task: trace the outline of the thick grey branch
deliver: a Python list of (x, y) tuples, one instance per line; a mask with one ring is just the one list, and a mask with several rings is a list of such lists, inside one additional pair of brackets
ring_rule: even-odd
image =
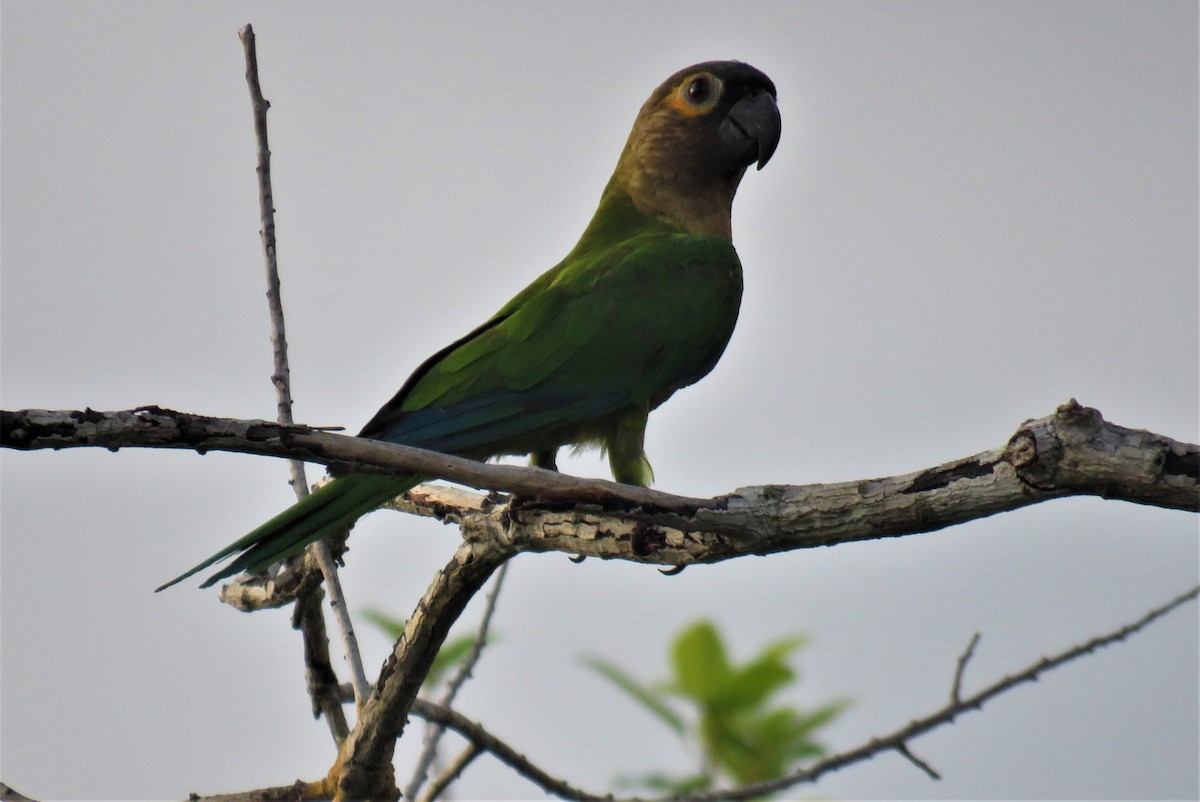
[(691, 509), (710, 502), (599, 480), (579, 479), (543, 469), (489, 464), (401, 445), (335, 434), (323, 429), (300, 425), (285, 425), (268, 421), (214, 418), (149, 406), (113, 412), (99, 412), (91, 409), (62, 411), (42, 410), (0, 411), (0, 447), (24, 450), (99, 447), (114, 451), (128, 447), (183, 449), (200, 452), (221, 451), (300, 459), (324, 464), (332, 468), (378, 474), (441, 477), (476, 488), (489, 488), (549, 500), (566, 500), (625, 505), (645, 505), (670, 509)]
[[(468, 485), (507, 491), (544, 503), (497, 509), (488, 516), (493, 535), (515, 550), (553, 550), (670, 565), (720, 561), (734, 557), (930, 531), (1054, 498), (1072, 495), (1091, 495), (1200, 512), (1200, 447), (1151, 433), (1108, 424), (1098, 412), (1071, 401), (1049, 416), (1024, 423), (1006, 446), (907, 475), (822, 485), (749, 487), (712, 499), (693, 499), (597, 480), (584, 480), (534, 468), (487, 464), (398, 445), (337, 435), (300, 426), (202, 417), (150, 407), (118, 412), (26, 410), (0, 413), (0, 446), (22, 449), (92, 446), (114, 449), (131, 446), (235, 451), (305, 459), (367, 472), (437, 476)], [(561, 509), (544, 502), (571, 502)]]
[(586, 555), (672, 565), (719, 562), (728, 558), (930, 531), (1061, 496), (1095, 495), (1191, 511), (1200, 511), (1200, 448), (1157, 435), (1108, 424), (1097, 412), (1071, 401), (1046, 418), (1025, 422), (1005, 447), (907, 475), (824, 485), (751, 487), (710, 500), (691, 511), (681, 508), (615, 510), (579, 505), (569, 508), (521, 505), (489, 510), (486, 504), (473, 508), (459, 499), (440, 501), (429, 489), (412, 491), (408, 503), (443, 517), (474, 520), (520, 551), (562, 551)]

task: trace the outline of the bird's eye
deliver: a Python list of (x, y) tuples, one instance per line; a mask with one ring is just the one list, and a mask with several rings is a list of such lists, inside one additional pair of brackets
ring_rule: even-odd
[(687, 117), (709, 114), (715, 107), (722, 94), (723, 86), (721, 80), (710, 72), (698, 72), (685, 77), (664, 101), (677, 112)]
[(712, 94), (712, 84), (711, 79), (707, 76), (702, 75), (691, 80), (687, 85), (685, 91), (686, 98), (692, 103), (696, 105), (702, 105), (707, 102)]

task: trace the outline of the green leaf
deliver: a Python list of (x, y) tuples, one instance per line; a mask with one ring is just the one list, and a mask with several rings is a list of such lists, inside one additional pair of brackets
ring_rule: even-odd
[[(461, 664), (468, 657), (474, 646), (476, 636), (468, 634), (446, 640), (435, 657), (424, 682), (424, 686), (431, 688), (436, 686), (450, 670)], [(485, 638), (485, 645), (492, 642), (492, 638)]]
[(755, 659), (734, 672), (718, 698), (722, 705), (729, 708), (748, 710), (766, 703), (767, 699), (779, 690), (795, 681), (796, 674), (787, 661), (790, 654), (804, 645), (808, 639), (801, 636), (793, 636), (768, 645)]
[(757, 662), (748, 665), (731, 673), (720, 687), (715, 690), (711, 700), (713, 704), (730, 710), (749, 709), (761, 706), (774, 693), (794, 680), (794, 672), (787, 666), (781, 663)]
[(378, 627), (383, 630), (385, 634), (394, 640), (398, 639), (403, 633), (406, 625), (406, 620), (394, 618), (383, 612), (374, 608), (366, 608), (361, 612), (364, 618)]
[(728, 679), (731, 671), (724, 645), (714, 625), (709, 621), (701, 621), (684, 630), (677, 638), (672, 647), (672, 661), (675, 677), (675, 689), (681, 694), (701, 702), (708, 702), (714, 698)]
[(797, 718), (797, 733), (806, 737), (830, 722), (851, 705), (850, 700), (842, 699), (823, 706), (808, 714)]
[(802, 635), (798, 635), (785, 638), (768, 645), (760, 654), (756, 661), (762, 661), (775, 662), (780, 661), (787, 657), (794, 651), (808, 644), (809, 638)]
[[(805, 637), (788, 637), (767, 645), (755, 658), (742, 665), (732, 664), (720, 633), (710, 621), (699, 621), (683, 630), (671, 644), (670, 655), (673, 676), (670, 682), (643, 685), (612, 665), (595, 657), (586, 663), (631, 695), (670, 726), (700, 757), (701, 773), (677, 779), (658, 772), (637, 778), (641, 785), (663, 792), (685, 794), (712, 788), (722, 776), (740, 785), (783, 776), (799, 762), (825, 754), (823, 745), (812, 736), (848, 705), (842, 700), (802, 713), (786, 705), (771, 705), (771, 696), (797, 681), (798, 673), (788, 664), (792, 654), (807, 643)], [(696, 709), (695, 725), (689, 725), (666, 702), (672, 695), (686, 699)]]
[(582, 662), (623, 690), (666, 724), (680, 736), (684, 734), (686, 727), (684, 720), (661, 699), (655, 692), (641, 684), (635, 679), (616, 666), (598, 657), (583, 657)]
[(798, 747), (793, 738), (792, 725), (796, 717), (795, 712), (788, 708), (775, 708), (764, 715), (754, 716), (741, 716), (731, 720), (731, 736), (726, 739), (720, 750), (713, 755), (714, 760), (732, 777), (740, 784), (776, 778), (783, 775), (788, 770), (790, 754)]

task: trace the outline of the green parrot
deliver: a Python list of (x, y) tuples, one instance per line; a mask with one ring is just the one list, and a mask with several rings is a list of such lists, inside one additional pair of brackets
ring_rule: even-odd
[[(481, 460), (503, 455), (531, 454), (532, 464), (554, 470), (559, 446), (597, 446), (606, 451), (615, 481), (646, 487), (654, 477), (642, 446), (649, 413), (676, 392), (709, 374), (723, 352), (735, 326), (743, 287), (741, 266), (731, 241), (731, 206), (741, 178), (751, 163), (763, 168), (777, 147), (781, 124), (774, 83), (758, 69), (736, 61), (712, 61), (688, 67), (663, 81), (642, 106), (593, 218), (570, 253), (478, 327), (425, 360), (358, 435)], [(339, 477), (157, 590), (162, 590), (233, 554), (237, 557), (203, 583), (204, 588), (241, 571), (259, 571), (344, 527), (427, 478), (350, 473)]]

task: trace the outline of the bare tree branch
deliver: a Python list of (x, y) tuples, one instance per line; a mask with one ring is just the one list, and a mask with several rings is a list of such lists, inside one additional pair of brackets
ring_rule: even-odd
[(25, 796), (19, 792), (3, 783), (0, 783), (0, 802), (35, 802), (37, 801)]
[(293, 609), (292, 626), (302, 633), (307, 688), (312, 704), (314, 718), (323, 714), (336, 744), (341, 744), (349, 734), (349, 727), (341, 706), (340, 682), (330, 662), (325, 620), (321, 607), (325, 595), (319, 583), (311, 581), (312, 589), (298, 596)]
[[(1070, 401), (1050, 416), (1024, 423), (1004, 447), (906, 475), (825, 485), (752, 487), (712, 499), (692, 499), (534, 469), (485, 464), (396, 445), (341, 436), (297, 426), (206, 418), (152, 408), (113, 413), (30, 410), (0, 413), (0, 445), (19, 449), (97, 446), (115, 449), (129, 445), (249, 452), (310, 459), (355, 470), (442, 477), (474, 486), (516, 492), (539, 503), (460, 505), (442, 512), (459, 520), (466, 541), (426, 591), (322, 787), (337, 799), (395, 799), (397, 792), (390, 758), (418, 689), (451, 624), (493, 571), (515, 552), (554, 550), (669, 565), (716, 562), (734, 557), (929, 531), (1053, 498), (1071, 495), (1096, 495), (1186, 510), (1200, 510), (1200, 447), (1106, 423), (1098, 412)], [(979, 706), (993, 691), (967, 699), (863, 749), (873, 752), (894, 749), (967, 708)], [(858, 759), (860, 750), (817, 764), (821, 774)], [(778, 789), (759, 787), (743, 796), (719, 798), (749, 798)], [(1038, 665), (1032, 675), (1005, 681), (1013, 685), (1048, 667)]]
[(741, 788), (733, 792), (695, 795), (689, 802), (707, 802), (747, 800), (769, 793), (773, 793), (801, 783), (812, 782), (824, 775), (888, 750), (897, 749), (911, 740), (953, 720), (966, 711), (981, 709), (983, 704), (1017, 685), (1035, 680), (1043, 673), (1094, 651), (1122, 640), (1182, 605), (1196, 599), (1200, 592), (1197, 587), (1150, 611), (1135, 622), (1039, 661), (990, 685), (971, 696), (951, 704), (888, 735), (875, 738), (861, 747), (824, 759), (813, 766), (780, 779)]
[(409, 712), (425, 677), (452, 624), (494, 571), (515, 553), (510, 547), (486, 537), (469, 525), (464, 524), (465, 539), (447, 565), (437, 573), (407, 622), (405, 630), (384, 665), (374, 690), (361, 710), (357, 724), (342, 746), (338, 758), (326, 777), (326, 790), (339, 802), (364, 799), (396, 799), (400, 795), (395, 783), (392, 759), (396, 740), (403, 732)]
[(970, 659), (973, 657), (974, 651), (979, 642), (981, 637), (980, 633), (975, 633), (962, 654), (958, 659), (951, 689), (950, 700), (952, 704), (957, 704), (960, 700), (962, 682), (966, 666)]
[(480, 724), (469, 719), (452, 709), (418, 698), (413, 704), (412, 712), (428, 721), (436, 722), (457, 732), (473, 744), (490, 753), (547, 793), (561, 798), (583, 802), (609, 802), (615, 799), (611, 794), (595, 795), (574, 787), (565, 781), (552, 776), (537, 766), (515, 749), (489, 732)]
[(492, 534), (518, 550), (554, 550), (666, 565), (715, 562), (735, 557), (931, 531), (1057, 497), (1091, 495), (1200, 512), (1200, 447), (1144, 431), (1129, 429), (1105, 422), (1098, 412), (1071, 401), (1049, 416), (1024, 423), (1006, 446), (909, 474), (858, 481), (800, 486), (772, 485), (745, 488), (711, 499), (694, 499), (598, 480), (586, 480), (534, 468), (487, 464), (399, 445), (332, 434), (306, 427), (202, 417), (150, 407), (118, 412), (25, 410), (0, 412), (0, 446), (20, 449), (135, 446), (219, 450), (305, 458), (346, 469), (378, 473), (438, 476), (468, 485), (503, 490), (540, 501), (489, 511)]
[(669, 509), (691, 509), (710, 502), (599, 480), (585, 480), (542, 469), (484, 463), (397, 444), (335, 434), (326, 428), (297, 425), (286, 426), (275, 422), (216, 418), (148, 406), (113, 412), (32, 410), (0, 411), (0, 446), (22, 450), (99, 447), (114, 451), (127, 447), (183, 449), (199, 452), (220, 451), (303, 459), (336, 469), (388, 475), (421, 475), (444, 478), (477, 488), (488, 487), (530, 497), (623, 505), (644, 505)]
[[(485, 599), (485, 607), (471, 650), (454, 675), (448, 682), (446, 689), (439, 701), (444, 707), (451, 707), (461, 687), (470, 676), (481, 655), (486, 643), (491, 620), (502, 585), (507, 572), (508, 563), (504, 563), (498, 570), (492, 586)], [(409, 782), (403, 793), (405, 799), (416, 799), (437, 754), (438, 744), (445, 730), (441, 725), (433, 724), (425, 734), (422, 750)]]
[(901, 743), (895, 747), (896, 751), (927, 775), (931, 779), (937, 781), (941, 779), (940, 774), (936, 771), (926, 762), (912, 753), (906, 743)]
[[(267, 114), (270, 104), (263, 96), (257, 68), (256, 39), (251, 25), (247, 24), (238, 34), (245, 52), (246, 78), (252, 102), (257, 150), (257, 169), (262, 229), (261, 233), (268, 289), (266, 294), (271, 322), (274, 368), (272, 379), (276, 392), (279, 424), (293, 425), (290, 374), (277, 254), (267, 123)], [(345, 658), (350, 668), (352, 684), (356, 692), (356, 701), (361, 705), (368, 686), (356, 638), (346, 605), (335, 562), (326, 543), (323, 539), (311, 545), (308, 550), (316, 560), (329, 590), (330, 603), (342, 636)], [(297, 604), (304, 614), (295, 618), (296, 624), (305, 634), (306, 665), (322, 671), (329, 665), (327, 640), (318, 646), (308, 631), (318, 626), (310, 621), (313, 615), (322, 615), (320, 606), (313, 606), (300, 599)], [(292, 485), (299, 501), (309, 494), (303, 460), (293, 459), (289, 461)], [(327, 696), (318, 702), (325, 714), (335, 735), (346, 730), (343, 711), (329, 709)], [(312, 593), (317, 593), (318, 586), (312, 585)], [(311, 676), (308, 686), (315, 687)], [(323, 633), (324, 621), (318, 624)]]
[[(1092, 652), (1123, 640), (1200, 595), (1199, 586), (1146, 613), (1134, 622), (1043, 659), (997, 681), (966, 698), (955, 698), (944, 707), (889, 734), (873, 738), (860, 747), (833, 755), (780, 779), (746, 785), (739, 788), (658, 799), (653, 802), (734, 802), (754, 799), (817, 780), (822, 776), (887, 751), (897, 751), (934, 780), (941, 778), (927, 763), (910, 753), (908, 742), (954, 720), (961, 714), (982, 708), (983, 704), (1018, 685), (1035, 680), (1042, 674)], [(550, 775), (477, 723), (446, 707), (417, 699), (411, 711), (427, 720), (436, 721), (457, 732), (470, 742), (489, 752), (547, 793), (576, 802), (647, 802), (639, 797), (622, 798), (586, 792)], [(970, 658), (979, 638), (973, 638), (970, 649), (959, 658), (956, 682), (961, 676), (962, 668)]]
[[(426, 792), (421, 798), (421, 802), (434, 802), (462, 773), (471, 762), (483, 752), (482, 748), (471, 742), (448, 766), (430, 784)], [(416, 797), (405, 797), (412, 799)]]
[(187, 802), (300, 802), (304, 800), (318, 800), (322, 798), (323, 790), (319, 784), (306, 783), (299, 780), (292, 784), (285, 786), (277, 786), (227, 794), (220, 794), (209, 796), (201, 796), (194, 793), (189, 795)]
[[(258, 73), (255, 35), (251, 25), (247, 24), (238, 34), (244, 49), (246, 70), (245, 75), (251, 99), (257, 148), (257, 169), (261, 226), (260, 233), (263, 249), (267, 283), (267, 298), (270, 316), (274, 371), (271, 377), (276, 391), (278, 422), (287, 425), (293, 424), (289, 368), (285, 324), (281, 295), (281, 286), (278, 269), (276, 233), (267, 126), (267, 113), (271, 104), (263, 96)], [(291, 460), (292, 482), (298, 494), (302, 496), (308, 493), (302, 460)]]
[[(263, 248), (274, 368), (271, 376), (276, 395), (278, 421), (286, 426), (293, 423), (292, 404), (285, 324), (278, 267), (266, 113), (271, 105), (263, 96), (258, 75), (256, 41), (252, 26), (248, 25), (238, 33), (244, 49), (247, 82), (252, 105), (257, 154), (257, 169), (261, 226), (260, 233)], [(330, 661), (325, 623), (320, 603), (324, 594), (317, 582), (304, 582), (305, 592), (297, 597), (292, 626), (302, 634), (307, 684), (315, 715), (323, 714), (336, 743), (340, 744), (350, 732), (341, 706), (329, 691), (330, 685), (337, 686), (338, 682)], [(289, 460), (290, 482), (299, 500), (309, 494), (303, 460)], [(324, 543), (313, 546), (313, 558), (321, 565), (332, 562)], [(294, 559), (294, 564), (303, 564), (304, 557)]]

